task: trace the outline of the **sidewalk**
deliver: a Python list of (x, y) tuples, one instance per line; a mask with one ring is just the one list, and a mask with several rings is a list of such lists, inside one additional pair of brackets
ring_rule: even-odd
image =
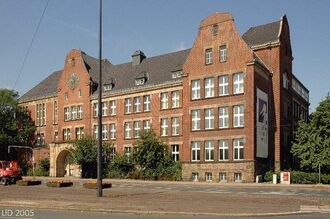
[[(118, 185), (110, 189), (103, 190), (104, 196), (100, 198), (96, 198), (96, 190), (84, 189), (80, 184), (84, 181), (90, 181), (90, 179), (69, 179), (76, 182), (72, 188), (49, 188), (44, 185), (27, 187), (14, 185), (0, 187), (0, 206), (29, 208), (35, 209), (39, 208), (44, 209), (59, 209), (88, 211), (126, 213), (151, 214), (177, 214), (200, 215), (277, 215), (297, 213), (301, 213), (301, 205), (311, 206), (305, 209), (304, 213), (309, 212), (308, 209), (329, 209), (330, 203), (330, 197), (308, 196), (277, 194), (270, 195), (235, 192), (207, 192), (195, 190), (167, 190), (165, 186), (156, 189), (150, 188), (146, 189), (134, 187), (134, 184), (143, 184), (166, 185), (170, 184), (174, 186), (192, 187), (207, 186), (219, 188), (238, 187), (275, 187), (283, 188), (283, 185), (259, 184), (227, 184), (196, 182), (161, 182), (147, 181), (125, 180), (106, 180)], [(56, 178), (42, 177), (35, 177), (44, 181), (54, 180)], [(289, 185), (288, 188), (301, 188), (301, 186)], [(303, 187), (313, 189), (319, 189), (315, 186)], [(131, 186), (121, 187), (120, 184), (130, 184)], [(327, 189), (328, 187), (321, 186), (321, 189)], [(70, 180), (67, 178), (60, 178), (66, 180)]]

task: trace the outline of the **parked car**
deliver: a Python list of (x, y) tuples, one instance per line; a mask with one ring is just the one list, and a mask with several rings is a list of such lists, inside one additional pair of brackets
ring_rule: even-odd
[(20, 173), (20, 169), (18, 164), (17, 161), (0, 161), (0, 184), (2, 185), (15, 184), (17, 180), (23, 179), (22, 178)]

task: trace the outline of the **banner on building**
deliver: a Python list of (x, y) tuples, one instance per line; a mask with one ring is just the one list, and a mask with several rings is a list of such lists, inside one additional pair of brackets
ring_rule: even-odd
[(257, 111), (256, 116), (257, 123), (256, 121), (257, 129), (257, 135), (256, 133), (257, 139), (257, 147), (256, 156), (262, 158), (267, 158), (268, 156), (268, 94), (257, 88), (257, 100), (256, 107)]

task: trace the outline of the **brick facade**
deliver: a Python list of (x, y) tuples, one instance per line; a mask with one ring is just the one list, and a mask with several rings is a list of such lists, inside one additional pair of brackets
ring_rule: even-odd
[[(283, 88), (283, 72), (286, 72), (287, 81), (292, 81), (292, 59), (288, 24), (285, 16), (280, 20), (278, 43), (255, 46), (250, 46), (237, 30), (232, 16), (228, 13), (216, 13), (201, 21), (198, 33), (192, 48), (189, 50), (157, 57), (145, 58), (143, 52), (137, 51), (133, 56), (134, 62), (115, 66), (104, 59), (105, 73), (111, 75), (104, 81), (114, 83), (114, 89), (103, 93), (102, 102), (106, 103), (105, 113), (102, 119), (107, 128), (104, 141), (113, 141), (117, 153), (125, 154), (125, 147), (132, 147), (135, 140), (134, 129), (142, 131), (146, 121), (150, 121), (154, 131), (171, 146), (177, 144), (179, 157), (183, 164), (183, 180), (190, 180), (198, 174), (198, 180), (219, 181), (220, 174), (228, 181), (253, 182), (256, 174), (260, 174), (272, 167), (279, 169), (288, 161), (284, 158), (289, 146), (283, 144), (283, 130), (282, 126), (286, 126), (286, 144), (292, 136), (294, 120), (283, 119), (284, 112), (291, 118), (292, 114), (282, 107), (292, 106), (293, 98), (308, 112), (308, 101), (304, 100), (291, 89), (291, 83), (288, 89)], [(94, 135), (94, 128), (97, 122), (93, 106), (97, 103), (96, 89), (104, 89), (97, 85), (97, 79), (93, 73), (96, 69), (91, 58), (79, 50), (71, 50), (67, 56), (56, 87), (56, 91), (46, 97), (38, 98), (22, 98), (21, 104), (29, 108), (32, 118), (37, 122), (37, 104), (46, 103), (46, 123), (38, 124), (37, 133), (44, 133), (45, 143), (54, 143), (52, 147), (59, 147), (65, 143), (70, 132), (70, 141), (78, 137), (77, 128), (83, 128), (84, 135)], [(268, 136), (267, 149), (258, 147), (257, 142), (257, 90), (262, 91), (268, 98)], [(169, 80), (158, 73), (164, 71), (168, 78), (174, 72), (183, 72), (182, 76)], [(147, 84), (141, 86), (133, 85), (143, 72)], [(228, 126), (220, 124), (220, 113), (226, 112)], [(195, 81), (199, 81), (199, 97), (195, 98), (193, 88)], [(150, 111), (144, 108), (144, 101), (146, 96), (150, 97)], [(257, 157), (258, 150), (267, 150), (267, 157)], [(166, 110), (162, 108), (162, 94), (167, 97)], [(197, 121), (193, 129), (192, 112), (198, 115)], [(110, 124), (115, 124), (115, 138), (111, 135)], [(130, 99), (130, 113), (126, 112), (126, 99)], [(125, 136), (125, 123), (130, 129), (130, 136)], [(120, 82), (127, 85), (133, 81), (129, 88), (120, 88)], [(111, 103), (115, 103), (115, 113), (110, 113)], [(78, 106), (82, 106), (82, 116), (78, 116)], [(120, 73), (132, 74), (125, 79)], [(55, 104), (57, 104), (57, 121), (54, 111)], [(162, 131), (162, 120), (163, 128), (167, 126), (167, 132)], [(154, 78), (158, 78), (160, 82), (153, 82)], [(66, 121), (66, 111), (70, 118)], [(228, 91), (223, 95), (223, 88)], [(54, 165), (58, 165), (53, 157)], [(136, 113), (135, 107), (140, 108)], [(58, 139), (54, 137), (56, 131)], [(193, 150), (196, 145), (199, 149)], [(220, 148), (220, 144), (226, 145)]]

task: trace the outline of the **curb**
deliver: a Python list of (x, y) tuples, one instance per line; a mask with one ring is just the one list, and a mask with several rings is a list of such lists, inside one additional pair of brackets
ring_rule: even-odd
[(317, 212), (322, 213), (330, 213), (330, 205), (320, 206), (303, 205), (300, 207), (300, 211), (303, 212), (307, 212), (305, 213), (309, 212), (313, 213)]
[(38, 209), (56, 211), (58, 210), (87, 212), (110, 213), (124, 214), (147, 215), (175, 215), (198, 216), (233, 216), (240, 217), (242, 216), (247, 217), (274, 216), (297, 215), (315, 213), (314, 211), (312, 212), (308, 211), (304, 212), (300, 211), (285, 212), (271, 213), (219, 213), (199, 213), (187, 212), (159, 211), (153, 211), (125, 210), (108, 209), (104, 209), (92, 208), (94, 209), (87, 208), (65, 207), (42, 207), (38, 206), (36, 207), (32, 205), (26, 204), (28, 205), (16, 204), (4, 204), (0, 203), (0, 207), (26, 207)]

